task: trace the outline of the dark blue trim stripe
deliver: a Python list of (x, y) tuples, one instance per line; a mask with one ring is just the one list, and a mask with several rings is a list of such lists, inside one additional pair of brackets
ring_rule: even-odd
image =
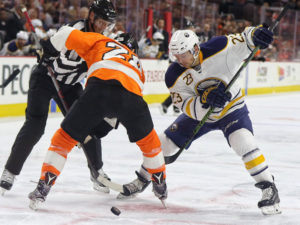
[(268, 166), (265, 167), (259, 171), (255, 173), (251, 174), (251, 176), (255, 176), (261, 173), (267, 169), (268, 169)]
[(240, 105), (244, 104), (244, 101), (241, 102), (232, 106), (228, 109), (228, 111)]
[(185, 99), (182, 105), (181, 110), (184, 111), (184, 107), (186, 102), (188, 98), (186, 99)]
[(243, 159), (251, 154), (252, 154), (260, 149), (258, 148), (256, 148), (247, 153), (242, 156), (242, 160)]
[[(201, 96), (197, 96), (194, 102), (194, 109), (195, 119), (198, 120), (196, 110), (196, 104), (198, 100), (198, 97), (201, 98), (199, 97)], [(200, 103), (200, 99), (199, 100)]]
[(241, 91), (241, 89), (239, 89), (239, 91), (234, 97), (231, 101), (235, 100), (237, 98)]
[(217, 36), (202, 44), (200, 44), (200, 48), (203, 55), (203, 60), (204, 60), (209, 57), (221, 51), (226, 47), (228, 42), (228, 38), (225, 36)]
[(167, 70), (165, 76), (165, 81), (166, 85), (168, 88), (172, 87), (180, 75), (187, 69), (181, 66), (176, 62), (175, 62), (171, 64)]

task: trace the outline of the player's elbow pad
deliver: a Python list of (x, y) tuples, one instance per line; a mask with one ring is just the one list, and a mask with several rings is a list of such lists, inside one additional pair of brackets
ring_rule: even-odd
[(46, 53), (48, 56), (55, 57), (59, 56), (59, 54), (60, 52), (56, 50), (54, 46), (52, 44), (50, 40), (50, 39), (45, 40), (41, 39), (40, 42), (40, 44), (42, 47), (45, 55)]

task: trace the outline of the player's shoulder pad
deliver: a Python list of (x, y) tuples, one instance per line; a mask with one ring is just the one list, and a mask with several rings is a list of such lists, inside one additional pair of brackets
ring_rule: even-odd
[(66, 25), (82, 31), (84, 30), (85, 26), (85, 21), (81, 19), (82, 20), (77, 20), (69, 23), (67, 24)]
[(203, 60), (204, 60), (211, 56), (216, 54), (226, 48), (228, 42), (228, 38), (225, 36), (217, 36), (204, 43), (200, 44), (200, 48), (203, 55)]
[(8, 44), (7, 49), (12, 52), (14, 52), (18, 50), (18, 47), (16, 41), (14, 41), (16, 40), (12, 41)]
[(168, 68), (165, 75), (165, 82), (167, 87), (169, 88), (173, 86), (177, 79), (186, 69), (178, 64), (177, 62), (173, 62)]

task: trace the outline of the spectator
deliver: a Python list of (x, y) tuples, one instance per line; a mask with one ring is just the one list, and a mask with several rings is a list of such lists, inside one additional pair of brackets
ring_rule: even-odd
[(53, 28), (54, 26), (52, 14), (54, 14), (55, 9), (54, 8), (52, 5), (53, 4), (45, 3), (43, 6), (43, 12), (41, 12), (40, 18), (42, 21), (45, 29), (47, 30), (49, 28)]
[(245, 24), (244, 20), (240, 20), (236, 21), (237, 23), (237, 33), (242, 33), (242, 32), (245, 28), (246, 27)]
[(196, 33), (199, 38), (200, 42), (206, 42), (212, 38), (213, 36), (213, 31), (211, 29), (211, 25), (207, 23), (205, 25), (204, 23), (203, 31), (201, 31), (198, 33)]
[(159, 46), (164, 40), (164, 36), (159, 32), (155, 32), (150, 43), (148, 39), (146, 39), (140, 48), (141, 49), (140, 54), (142, 57), (151, 58), (155, 58), (160, 59), (164, 53), (159, 51)]
[(290, 61), (292, 58), (292, 50), (291, 45), (292, 45), (289, 41), (285, 40), (280, 43), (280, 51), (278, 53), (278, 60), (281, 61)]
[(36, 19), (38, 19), (39, 12), (37, 8), (31, 8), (29, 9), (28, 10), (28, 16), (29, 16), (31, 20)]
[(16, 38), (16, 34), (21, 30), (25, 30), (24, 29), (25, 20), (21, 11), (21, 5), (20, 5), (10, 10), (9, 10), (5, 8), (1, 8), (1, 15), (0, 20), (1, 18), (0, 25), (0, 30), (4, 31), (5, 35), (4, 40), (4, 42), (7, 42)]
[(77, 19), (81, 19), (86, 18), (88, 17), (88, 13), (89, 11), (87, 7), (81, 7), (79, 11), (79, 18)]
[(42, 21), (39, 19), (34, 19), (31, 21), (34, 28), (35, 28), (35, 32), (37, 37), (39, 40), (42, 39), (46, 38), (47, 36), (47, 35), (43, 27)]
[(254, 24), (258, 24), (259, 22), (259, 16), (256, 16), (256, 15), (258, 11), (258, 7), (255, 3), (255, 1), (251, 0), (247, 0), (243, 6), (242, 10), (242, 17), (240, 18), (243, 18), (247, 20), (251, 20)]
[[(275, 20), (278, 15), (278, 7), (283, 6), (286, 1), (256, 0), (218, 0), (206, 1), (196, 0), (191, 2), (187, 1), (140, 1), (138, 5), (136, 0), (120, 1), (117, 7), (119, 12), (123, 27), (128, 31), (135, 33), (135, 36), (140, 38), (144, 29), (143, 25), (145, 21), (141, 21), (143, 14), (138, 12), (137, 8), (142, 8), (141, 12), (148, 8), (152, 8), (154, 17), (159, 19), (155, 22), (152, 35), (157, 31), (163, 34), (164, 40), (160, 46), (159, 52), (166, 52), (167, 50), (169, 36), (165, 29), (165, 21), (161, 15), (167, 11), (172, 11), (172, 33), (178, 29), (189, 29), (185, 24), (187, 20), (186, 14), (190, 16), (189, 21), (195, 20), (195, 31), (202, 41), (208, 41), (212, 36), (233, 33), (240, 33), (247, 26), (251, 26), (255, 20), (258, 22), (263, 21), (269, 25)], [(17, 3), (22, 3), (26, 4), (30, 18), (42, 20), (44, 30), (47, 31), (51, 28), (58, 28), (64, 23), (70, 22), (70, 20), (84, 18), (92, 1), (93, 0), (64, 0), (60, 1), (56, 0), (8, 0), (0, 1), (0, 49), (3, 44), (16, 38), (17, 32), (21, 30), (29, 30), (28, 24), (24, 27), (25, 21), (23, 13), (20, 11), (21, 5), (13, 6)], [(279, 25), (274, 31), (275, 34), (280, 36), (286, 41), (293, 41), (295, 14), (291, 9), (286, 17), (283, 18)], [(285, 60), (290, 60), (297, 55), (297, 49), (295, 52), (283, 50), (285, 53), (280, 54), (280, 59)], [(300, 45), (298, 38), (290, 47), (298, 49)], [(300, 0), (292, 0), (296, 7), (300, 9)], [(110, 36), (125, 30), (116, 29)], [(278, 44), (278, 51), (282, 48), (282, 44)], [(252, 12), (256, 12), (255, 16)], [(298, 35), (300, 31), (296, 31)], [(148, 40), (149, 44), (152, 41)]]
[(30, 53), (30, 48), (31, 46), (29, 42), (28, 41), (29, 36), (27, 32), (23, 31), (19, 31), (17, 34), (17, 38), (4, 44), (4, 45), (0, 53), (1, 56), (20, 56), (29, 55)]
[(262, 50), (260, 48), (256, 53), (253, 58), (254, 61), (258, 61), (265, 62), (266, 61), (266, 57), (265, 59), (264, 54)]
[(195, 32), (195, 28), (193, 22), (192, 23), (192, 18), (188, 17), (184, 17), (183, 21), (183, 25), (182, 29), (187, 29), (191, 30)]
[(157, 32), (161, 33), (163, 36), (164, 37), (163, 41), (160, 46), (160, 51), (165, 52), (169, 51), (168, 50), (168, 44), (169, 36), (168, 32), (164, 30), (165, 26), (165, 20), (163, 19), (158, 19), (156, 23), (156, 26), (153, 27), (153, 35)]
[(273, 62), (277, 60), (278, 54), (278, 50), (276, 45), (271, 45), (265, 50), (264, 54), (264, 58), (265, 56), (266, 61), (271, 61)]

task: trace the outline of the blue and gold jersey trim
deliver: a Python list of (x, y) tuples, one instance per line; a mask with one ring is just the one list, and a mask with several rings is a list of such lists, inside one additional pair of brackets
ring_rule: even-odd
[(200, 44), (200, 63), (201, 63), (205, 60), (213, 56), (227, 48), (228, 42), (228, 38), (225, 36), (217, 36), (219, 37), (215, 37), (206, 42), (202, 44)]
[(181, 66), (176, 62), (175, 62), (171, 64), (167, 70), (165, 76), (165, 81), (166, 85), (168, 88), (172, 87), (180, 75), (187, 69)]

